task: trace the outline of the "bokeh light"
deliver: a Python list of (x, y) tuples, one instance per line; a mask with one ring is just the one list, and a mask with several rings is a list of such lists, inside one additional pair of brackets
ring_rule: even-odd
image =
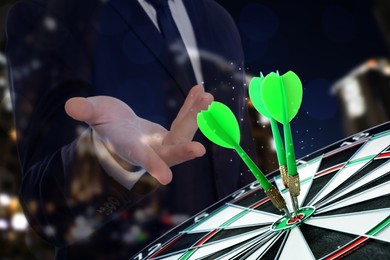
[(23, 231), (27, 229), (28, 227), (28, 223), (26, 218), (23, 213), (15, 213), (12, 217), (11, 221), (11, 225), (14, 230), (19, 231)]
[(11, 202), (11, 197), (7, 194), (3, 193), (1, 194), (0, 195), (0, 206), (8, 206)]

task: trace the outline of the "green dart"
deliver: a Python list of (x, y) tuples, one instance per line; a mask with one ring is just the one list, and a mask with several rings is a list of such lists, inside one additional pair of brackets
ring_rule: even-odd
[(273, 134), (277, 157), (280, 171), (284, 186), (288, 188), (288, 180), (286, 162), (286, 156), (283, 144), (277, 123), (275, 119), (269, 114), (263, 103), (261, 96), (261, 90), (260, 92), (261, 85), (264, 79), (263, 73), (260, 73), (260, 77), (253, 77), (250, 83), (249, 88), (249, 95), (252, 103), (258, 112), (269, 119), (271, 125), (272, 133)]
[(279, 192), (268, 180), (257, 166), (242, 148), (240, 145), (240, 131), (238, 123), (232, 111), (227, 106), (220, 102), (214, 101), (208, 108), (208, 110), (204, 110), (198, 113), (197, 122), (200, 130), (209, 140), (222, 147), (236, 150), (239, 155), (251, 171), (262, 187), (267, 196), (268, 196), (274, 205), (280, 210), (284, 210), (286, 214), (290, 217), (289, 211), (287, 209), (285, 201)]
[(300, 186), (299, 175), (297, 170), (296, 161), (291, 131), (290, 121), (295, 117), (301, 105), (303, 92), (302, 88), (302, 84), (298, 76), (294, 72), (290, 71), (281, 76), (277, 73), (269, 73), (264, 79), (261, 85), (261, 94), (264, 105), (271, 116), (283, 125), (286, 153), (288, 172), (289, 177), (288, 184), (289, 190), (292, 197), (293, 205), (295, 214), (298, 210), (298, 202), (297, 198), (300, 193)]

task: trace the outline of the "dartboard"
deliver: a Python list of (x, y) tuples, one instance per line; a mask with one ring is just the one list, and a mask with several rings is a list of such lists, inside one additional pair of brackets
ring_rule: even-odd
[[(301, 185), (301, 192), (298, 198), (300, 210), (296, 218), (290, 220), (274, 207), (257, 182), (252, 183), (201, 212), (161, 237), (130, 259), (281, 259), (336, 259), (340, 258), (361, 259), (390, 259), (390, 122), (360, 133), (324, 148), (297, 161)], [(283, 185), (279, 172), (275, 171), (268, 176), (285, 198), (287, 205), (291, 205), (289, 193)]]

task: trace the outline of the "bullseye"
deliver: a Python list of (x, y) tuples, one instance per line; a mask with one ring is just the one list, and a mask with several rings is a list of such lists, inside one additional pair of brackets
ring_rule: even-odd
[(271, 225), (271, 230), (278, 231), (284, 230), (286, 229), (290, 229), (302, 223), (307, 219), (314, 213), (315, 209), (315, 207), (309, 206), (305, 207), (301, 207), (297, 215), (291, 219), (286, 216), (284, 216), (273, 223), (272, 227)]
[(305, 215), (301, 213), (302, 214), (299, 214), (291, 219), (290, 218), (287, 222), (288, 225), (292, 225), (296, 224), (296, 223), (301, 221), (305, 216)]

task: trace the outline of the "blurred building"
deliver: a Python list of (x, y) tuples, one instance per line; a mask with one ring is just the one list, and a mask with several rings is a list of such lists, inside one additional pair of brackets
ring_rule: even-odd
[[(341, 79), (334, 83), (331, 91), (337, 96), (342, 109), (342, 117), (346, 134), (350, 135), (390, 120), (390, 60), (387, 58), (377, 58), (368, 60), (355, 68), (349, 73)], [(390, 51), (390, 1), (373, 0), (373, 12)]]
[(383, 58), (381, 59), (372, 59), (367, 61), (355, 68), (348, 74), (333, 85), (332, 91), (338, 98), (342, 112), (342, 118), (346, 134), (351, 135), (382, 123), (390, 120), (390, 64), (389, 60)]

